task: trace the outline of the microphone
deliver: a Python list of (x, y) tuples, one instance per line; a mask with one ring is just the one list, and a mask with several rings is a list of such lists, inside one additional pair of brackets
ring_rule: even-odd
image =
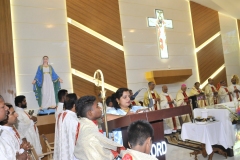
[(136, 97), (140, 92), (143, 88), (140, 89), (134, 94), (130, 97), (130, 100), (135, 100)]

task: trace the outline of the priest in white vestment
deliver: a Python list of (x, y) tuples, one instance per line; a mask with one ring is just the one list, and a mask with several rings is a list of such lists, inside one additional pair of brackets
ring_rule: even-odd
[[(11, 142), (8, 142), (12, 140), (8, 139), (8, 137), (5, 137), (4, 128), (2, 125), (0, 125), (0, 159), (3, 160), (27, 160), (27, 153), (25, 152), (20, 155), (20, 154), (15, 152), (15, 149)], [(8, 107), (4, 104), (4, 100), (2, 96), (0, 94), (0, 122), (1, 124), (4, 123), (4, 124), (7, 123), (8, 113)]]
[[(153, 110), (159, 110), (161, 109), (160, 104), (160, 97), (156, 90), (154, 90), (155, 86), (155, 83), (153, 82), (149, 82), (148, 85), (149, 88), (147, 92), (145, 92), (144, 96), (143, 105), (147, 107), (149, 106), (150, 107), (153, 107)], [(150, 97), (153, 101), (153, 106), (150, 106), (149, 105), (149, 95)]]
[(228, 88), (228, 91), (232, 93), (233, 99), (233, 101), (237, 103), (237, 102), (240, 97), (240, 85), (237, 83), (238, 79), (235, 75), (231, 80), (231, 84), (232, 83)]
[(66, 96), (68, 93), (68, 91), (64, 89), (62, 89), (58, 91), (58, 99), (59, 101), (56, 108), (55, 114), (55, 118), (57, 121), (58, 114), (62, 112), (64, 109), (64, 101), (66, 100)]
[[(197, 101), (198, 108), (201, 108), (207, 106), (205, 99), (205, 97), (204, 92), (198, 87), (200, 87), (200, 83), (198, 82), (196, 82), (192, 88), (189, 93), (189, 96), (201, 96), (202, 99), (198, 99)], [(197, 102), (192, 102), (192, 103), (196, 103)]]
[(99, 132), (98, 126), (92, 121), (94, 121), (98, 119), (102, 116), (102, 112), (100, 107), (97, 104), (96, 97), (92, 96), (82, 96), (77, 102), (76, 106), (78, 115), (82, 118), (79, 119), (80, 124), (79, 133), (77, 139), (76, 145), (74, 150), (74, 154), (77, 159), (82, 160), (96, 160), (94, 159), (101, 160), (111, 160), (115, 158), (115, 156), (112, 152), (112, 150), (116, 152), (118, 147), (122, 147), (123, 146), (115, 142), (110, 139), (106, 138), (103, 134)]
[(61, 112), (58, 116), (55, 126), (55, 131), (54, 150), (54, 160), (74, 160), (74, 149), (78, 135), (80, 124), (78, 120), (75, 105), (77, 98), (76, 94), (72, 93), (73, 94), (68, 94), (66, 97), (66, 102), (65, 100), (64, 106), (66, 110)]
[(33, 116), (31, 116), (23, 109), (27, 108), (27, 104), (25, 96), (17, 96), (15, 99), (15, 106), (16, 104), (15, 110), (18, 115), (18, 120), (16, 126), (20, 135), (20, 137), (21, 139), (26, 138), (27, 141), (33, 146), (36, 151), (36, 152), (38, 155), (42, 154), (42, 148), (40, 142), (38, 129), (36, 125), (34, 124), (37, 122), (37, 118)]
[(226, 82), (225, 81), (221, 81), (220, 84), (221, 85), (218, 92), (219, 98), (219, 103), (222, 103), (231, 102), (233, 98), (232, 95), (231, 91), (230, 93), (226, 85)]
[[(191, 108), (192, 111), (192, 107), (190, 103), (190, 102), (189, 98), (188, 100), (189, 94), (186, 92), (187, 88), (186, 84), (182, 84), (181, 87), (181, 88), (177, 93), (176, 98), (176, 102), (178, 107), (181, 106), (189, 105)], [(186, 115), (181, 115), (183, 122), (183, 123), (186, 122), (190, 122), (191, 120), (189, 114), (184, 114)]]
[[(160, 95), (161, 102), (160, 100), (161, 109), (163, 109), (172, 108), (176, 106), (176, 102), (170, 94), (168, 94), (168, 87), (165, 85), (163, 85), (162, 88), (162, 92)], [(178, 117), (176, 115), (175, 117), (169, 118), (164, 119), (164, 134), (172, 134), (170, 133), (175, 132), (178, 130), (176, 129), (181, 129), (181, 128)]]
[(7, 104), (8, 109), (9, 107), (9, 112), (8, 119), (1, 122), (0, 122), (2, 126), (2, 130), (3, 130), (1, 135), (3, 139), (5, 139), (7, 144), (13, 148), (14, 150), (14, 158), (17, 153), (21, 154), (25, 151), (28, 151), (31, 147), (29, 143), (27, 142), (23, 142), (20, 138), (20, 136), (14, 125), (15, 123), (16, 125), (18, 115), (15, 111), (12, 105), (11, 104)]
[(218, 104), (218, 92), (216, 88), (213, 84), (214, 80), (213, 82), (213, 79), (209, 78), (208, 80), (208, 84), (206, 85), (204, 93), (205, 93), (207, 100), (208, 105), (211, 105)]

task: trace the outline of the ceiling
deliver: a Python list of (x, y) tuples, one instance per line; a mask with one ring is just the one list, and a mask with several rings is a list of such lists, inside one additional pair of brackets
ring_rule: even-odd
[(220, 12), (222, 13), (238, 19), (240, 19), (240, 0), (190, 0), (192, 1), (207, 7)]

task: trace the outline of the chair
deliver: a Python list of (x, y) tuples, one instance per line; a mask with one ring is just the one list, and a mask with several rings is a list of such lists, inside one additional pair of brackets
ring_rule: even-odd
[(31, 160), (38, 160), (43, 157), (46, 156), (48, 156), (48, 160), (53, 160), (53, 155), (54, 151), (47, 152), (39, 155), (37, 154), (33, 146), (31, 146), (30, 152), (30, 156)]
[(54, 142), (50, 143), (49, 142), (45, 135), (43, 134), (42, 133), (42, 137), (46, 145), (47, 149), (47, 153), (53, 152), (51, 153), (53, 154), (48, 154), (48, 158), (49, 160), (53, 159), (54, 146)]

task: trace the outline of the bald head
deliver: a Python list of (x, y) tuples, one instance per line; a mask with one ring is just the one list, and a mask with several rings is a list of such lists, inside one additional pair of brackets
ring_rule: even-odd
[(212, 78), (209, 78), (208, 81), (209, 84), (212, 85), (213, 85), (213, 81), (214, 82)]
[(168, 87), (165, 85), (162, 86), (162, 91), (165, 93), (169, 92), (168, 91)]

